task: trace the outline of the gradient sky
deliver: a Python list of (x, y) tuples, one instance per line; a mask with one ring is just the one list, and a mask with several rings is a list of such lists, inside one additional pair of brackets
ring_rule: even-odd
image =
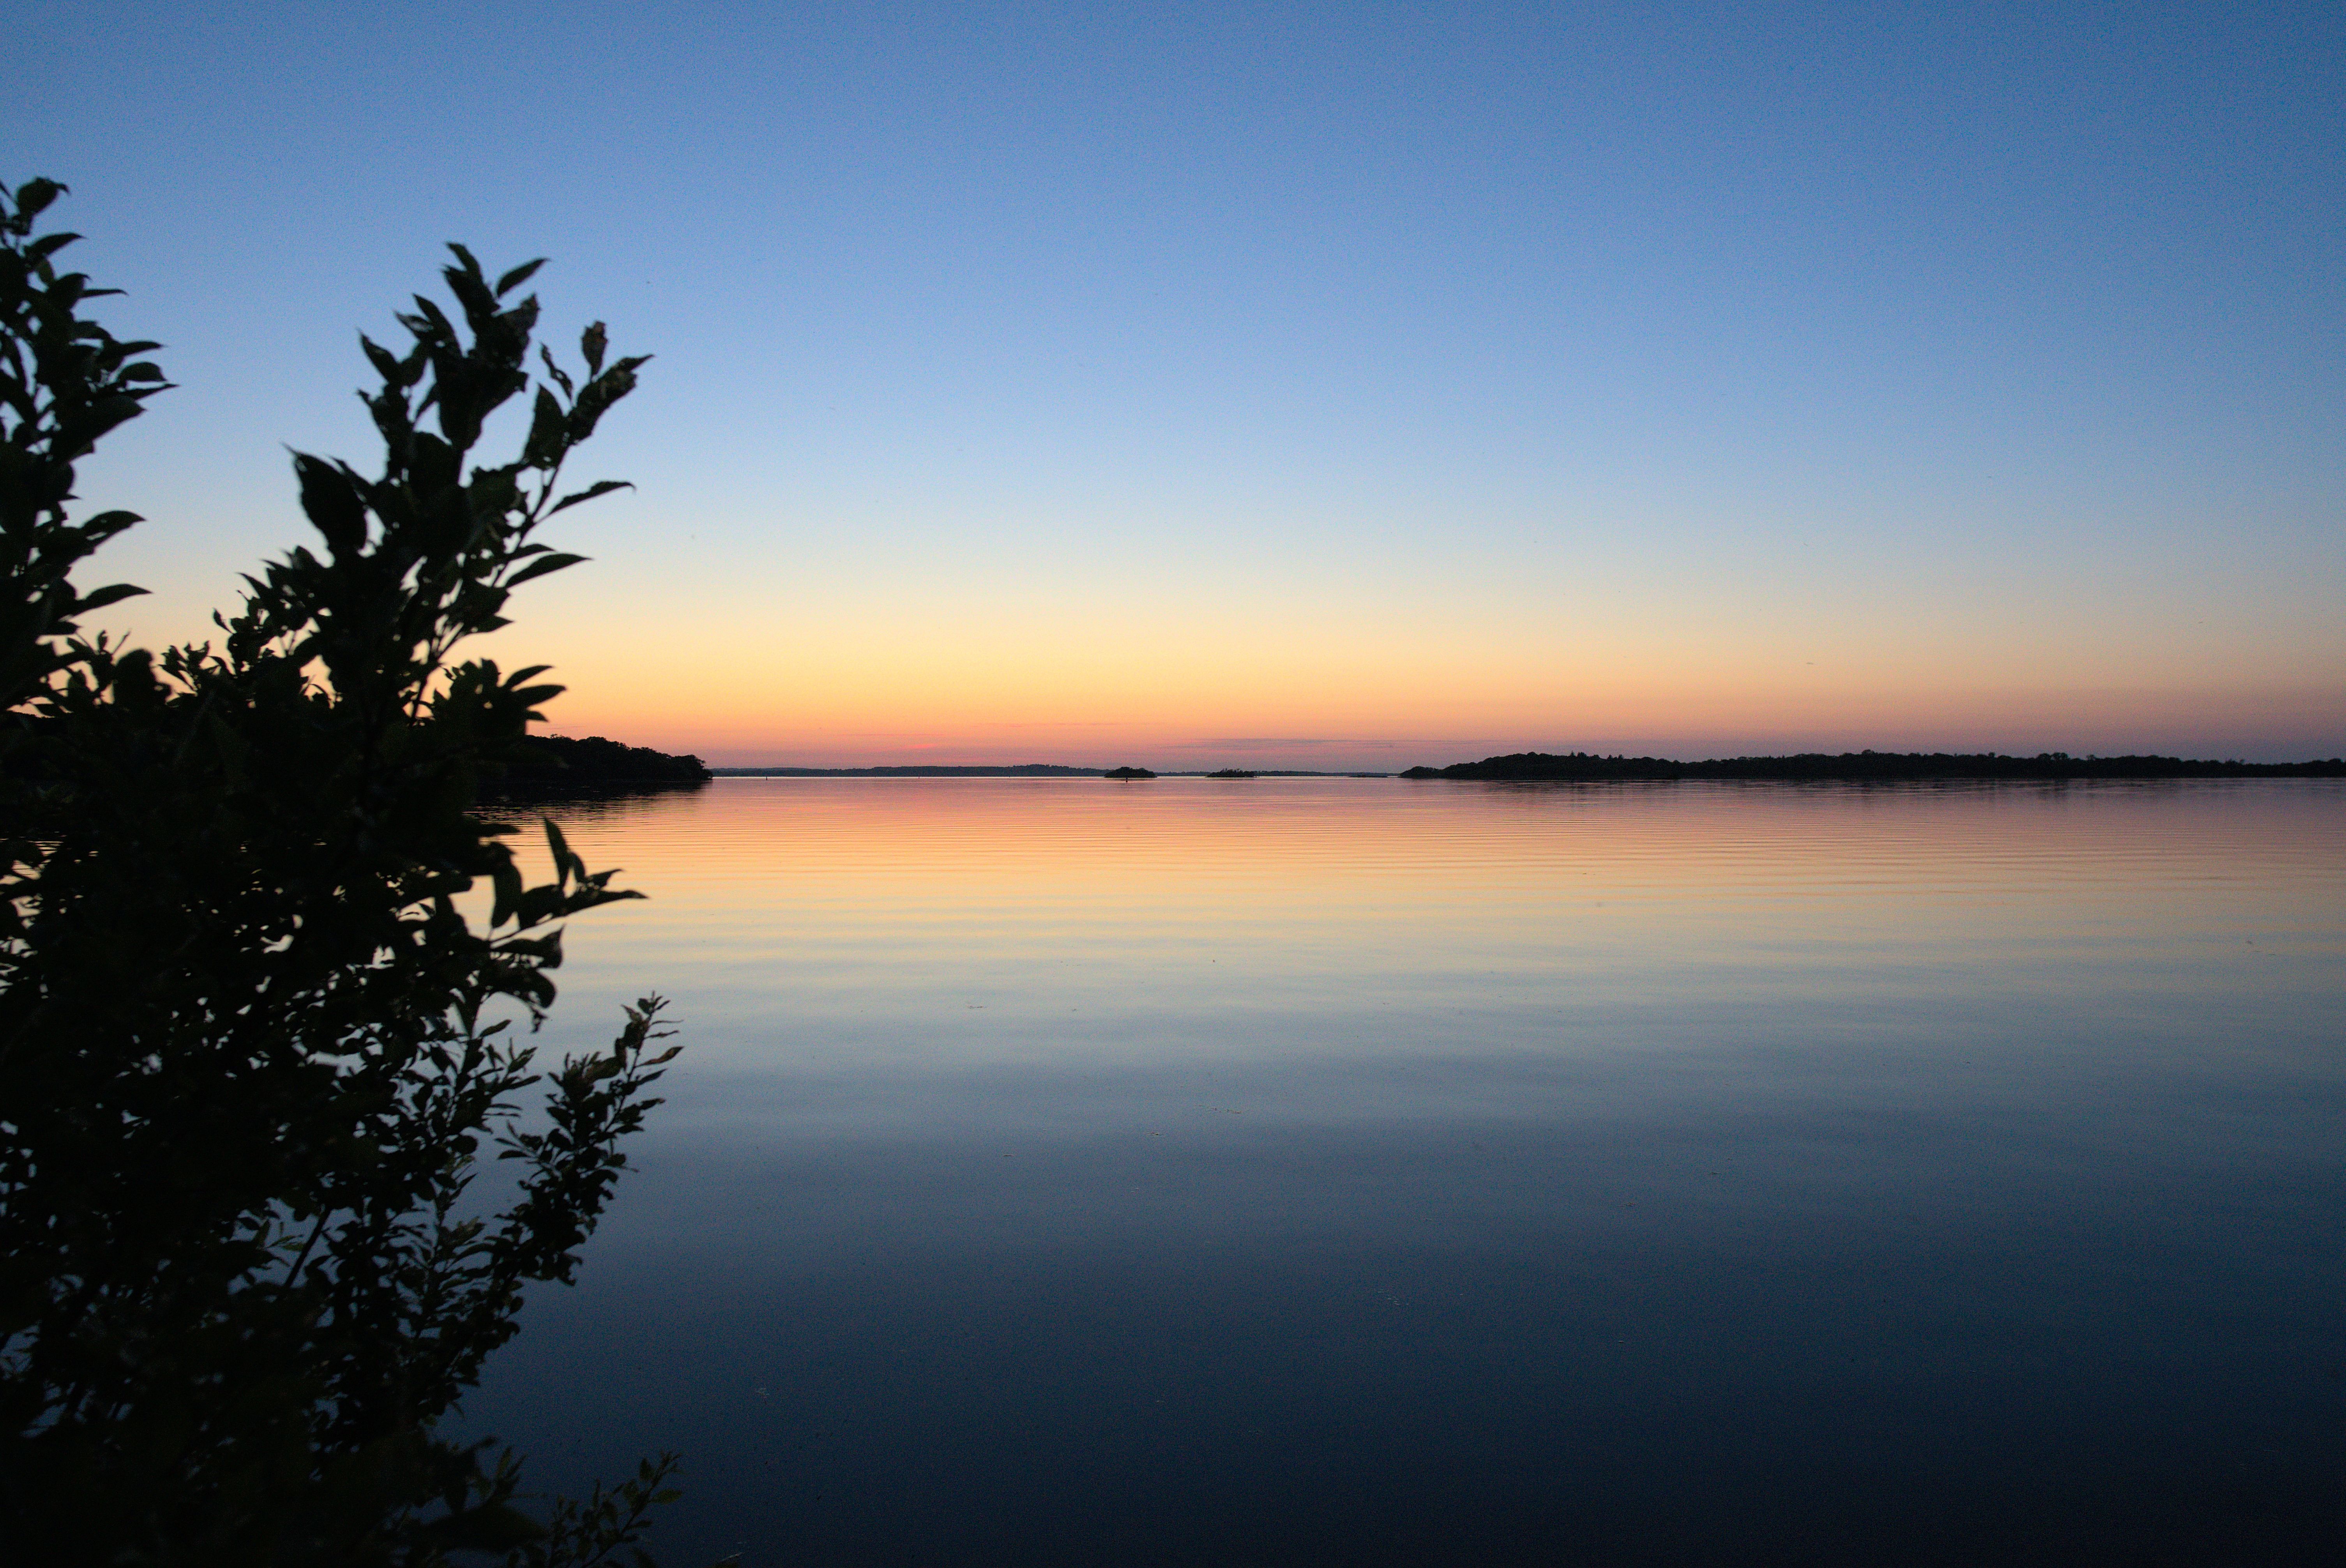
[(87, 500), (148, 514), (107, 569), (155, 589), (115, 623), (148, 642), (192, 637), (252, 562), (303, 539), (286, 447), (372, 461), (356, 349), (462, 239), (493, 269), (546, 254), (537, 288), (561, 333), (603, 317), (618, 349), (658, 356), (583, 464), (641, 488), (568, 516), (559, 542), (596, 560), (528, 590), (495, 657), (557, 667), (553, 726), (750, 764), (944, 761), (1388, 768), (1527, 748), (1690, 754), (1877, 746), (2306, 758), (2346, 749), (2346, 10), (2298, 5), (213, 5), (16, 3), (5, 178), (61, 178), (80, 267), (130, 291), (107, 312), (117, 331), (162, 339), (180, 385), (83, 471)]

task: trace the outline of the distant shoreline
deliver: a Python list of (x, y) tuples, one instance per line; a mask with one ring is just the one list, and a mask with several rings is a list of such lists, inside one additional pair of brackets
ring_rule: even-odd
[(856, 768), (705, 767), (698, 757), (668, 755), (595, 738), (532, 737), (534, 753), (494, 787), (502, 794), (701, 782), (717, 778), (871, 779), (1113, 779), (1196, 778), (1230, 781), (1255, 779), (1399, 779), (1413, 781), (1887, 781), (2346, 778), (2346, 759), (2268, 763), (2143, 755), (2101, 756), (1859, 752), (1752, 756), (1688, 761), (1666, 758), (1521, 752), (1440, 767), (1422, 766), (1394, 772), (1230, 768), (1164, 770), (1035, 763), (1010, 765), (878, 765)]
[(1223, 779), (1298, 778), (1484, 781), (1667, 781), (1689, 780), (1869, 781), (2346, 778), (2346, 759), (2270, 764), (2142, 755), (2078, 757), (2058, 752), (2034, 755), (1859, 752), (1682, 760), (1664, 758), (1525, 752), (1436, 768), (1422, 766), (1396, 773), (1347, 770), (1247, 769), (1133, 770), (1046, 764), (991, 766), (904, 765), (854, 768), (725, 767), (708, 769), (715, 778), (1197, 778)]
[(575, 738), (541, 733), (531, 735), (502, 773), (484, 781), (484, 792), (493, 796), (536, 796), (698, 787), (706, 783), (711, 775), (698, 756), (671, 754), (597, 737)]
[(1502, 780), (1506, 781), (1703, 780), (1868, 781), (1984, 779), (2032, 780), (2346, 777), (2346, 761), (2337, 758), (2294, 763), (2255, 763), (2139, 755), (2079, 758), (2056, 751), (2026, 758), (1999, 754), (1896, 753), (1867, 752), (1732, 758), (1688, 762), (1658, 758), (1525, 752), (1441, 768), (1414, 767), (1397, 775), (1405, 779)]
[[(785, 767), (714, 768), (709, 770), (713, 777), (862, 778), (1106, 778), (1117, 769), (1036, 764), (1007, 766), (897, 766), (832, 769)], [(1389, 772), (1282, 769), (1222, 770), (1148, 770), (1150, 777), (1168, 778), (1392, 778)]]

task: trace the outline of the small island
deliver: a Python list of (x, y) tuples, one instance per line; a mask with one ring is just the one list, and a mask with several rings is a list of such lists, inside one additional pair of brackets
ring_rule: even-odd
[(1156, 779), (1158, 775), (1150, 770), (1131, 767), (1121, 767), (1106, 771), (1103, 778), (1113, 780), (1144, 780)]
[(1209, 773), (1205, 777), (1215, 779), (1251, 779), (1259, 777), (1258, 772), (1235, 769), (1225, 769)]

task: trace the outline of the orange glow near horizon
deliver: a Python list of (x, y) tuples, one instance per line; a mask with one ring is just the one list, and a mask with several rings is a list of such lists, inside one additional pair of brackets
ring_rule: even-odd
[(1229, 670), (1188, 688), (1166, 677), (1125, 686), (1086, 676), (1019, 684), (1009, 672), (964, 669), (948, 677), (900, 687), (874, 678), (791, 691), (709, 690), (690, 708), (665, 699), (658, 682), (620, 679), (577, 685), (547, 708), (550, 732), (606, 735), (730, 765), (851, 766), (924, 761), (978, 765), (1031, 761), (1185, 768), (1234, 765), (1385, 768), (1455, 761), (1512, 749), (1584, 750), (1688, 757), (1826, 749), (2134, 752), (2295, 757), (2332, 754), (2341, 693), (2324, 689), (2080, 690), (1846, 688), (1801, 691), (1626, 680), (1608, 686), (1530, 679), (1476, 688), (1464, 672), (1390, 671), (1341, 687)]
[(851, 766), (915, 762), (1388, 769), (1529, 748), (1702, 757), (1820, 749), (2145, 752), (2290, 760), (2346, 751), (2346, 678), (2314, 679), (2307, 647), (2240, 638), (2234, 626), (2146, 640), (2098, 616), (2025, 616), (1882, 602), (1837, 616), (1808, 605), (1691, 591), (1673, 600), (1656, 584), (1545, 608), (1525, 594), (1432, 592), (1412, 611), (1353, 586), (1280, 611), (1265, 584), (1217, 599), (1178, 588), (1110, 595), (1099, 582), (1046, 577), (943, 592), (794, 585), (770, 596), (737, 585), (686, 614), (657, 582), (618, 597), (616, 575), (593, 565), (556, 579), (483, 649), (507, 664), (546, 663), (568, 690), (547, 709), (547, 728), (695, 753), (718, 765)]

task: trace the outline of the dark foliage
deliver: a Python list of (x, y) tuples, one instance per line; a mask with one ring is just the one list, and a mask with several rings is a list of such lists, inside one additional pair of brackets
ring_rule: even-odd
[(1121, 767), (1106, 771), (1104, 778), (1116, 780), (1143, 780), (1155, 779), (1158, 776), (1152, 771), (1134, 767)]
[(1735, 758), (1688, 762), (1663, 759), (1526, 752), (1440, 768), (1416, 767), (1401, 773), (1402, 778), (1505, 780), (1650, 780), (1691, 779), (1809, 780), (2045, 779), (2326, 777), (2346, 777), (2346, 763), (2336, 759), (2293, 764), (2258, 764), (2143, 756), (2076, 758), (2062, 752), (2024, 758), (1994, 754), (1902, 754), (1870, 752)]
[[(513, 850), (470, 811), (481, 777), (510, 763), (553, 685), (453, 653), (466, 637), (501, 626), (511, 589), (577, 561), (535, 538), (546, 518), (615, 486), (559, 487), (563, 461), (635, 382), (639, 358), (607, 361), (602, 326), (587, 330), (576, 378), (545, 353), (519, 456), (467, 467), (490, 412), (530, 388), (535, 298), (514, 299), (536, 262), (491, 279), (460, 246), (444, 275), (457, 310), (416, 299), (403, 353), (360, 341), (382, 383), (362, 397), (385, 447), (379, 474), (305, 454), (293, 459), (302, 505), (322, 543), (266, 565), (211, 644), (147, 652), (83, 633), (78, 618), (138, 589), (76, 585), (79, 564), (138, 518), (117, 511), (71, 522), (75, 464), (165, 384), (142, 342), (119, 342), (81, 311), (100, 291), (55, 263), (73, 235), (33, 231), (60, 187), (33, 179), (0, 199), (0, 1540), (10, 1561), (108, 1563), (433, 1563), (467, 1548), (517, 1564), (598, 1562), (634, 1541), (674, 1461), (539, 1523), (517, 1510), (519, 1468), (434, 1436), (434, 1427), (513, 1332), (525, 1284), (572, 1278), (666, 1061), (658, 997), (632, 1008), (614, 1045), (540, 1075), (510, 1023), (536, 1023), (554, 999), (562, 919), (621, 897), (546, 824), (553, 880), (529, 886)], [(501, 1213), (466, 1190), (489, 1151), (519, 1177)]]

